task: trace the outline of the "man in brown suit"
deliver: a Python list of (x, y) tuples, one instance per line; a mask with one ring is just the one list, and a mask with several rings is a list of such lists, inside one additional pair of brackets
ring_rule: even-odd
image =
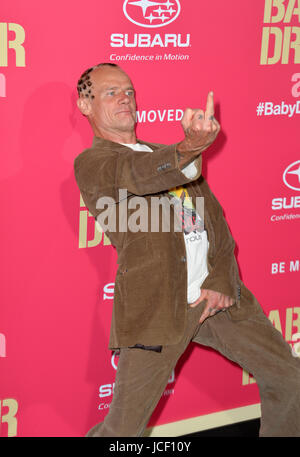
[[(84, 203), (102, 226), (110, 219), (106, 233), (117, 250), (119, 267), (116, 275), (114, 301), (109, 348), (120, 350), (113, 400), (104, 422), (93, 427), (86, 436), (141, 436), (179, 358), (191, 341), (212, 347), (254, 375), (260, 391), (262, 415), (260, 436), (300, 436), (300, 359), (293, 356), (289, 346), (267, 318), (256, 299), (240, 280), (234, 252), (235, 245), (223, 216), (222, 208), (201, 175), (202, 153), (213, 143), (221, 127), (214, 116), (213, 92), (208, 94), (206, 110), (186, 109), (182, 121), (184, 139), (179, 143), (167, 146), (137, 140), (135, 132), (136, 114), (135, 94), (131, 79), (117, 65), (101, 64), (86, 71), (78, 82), (78, 108), (88, 120), (95, 135), (92, 147), (82, 152), (74, 161), (75, 175)], [(174, 198), (184, 204), (184, 214), (189, 213), (189, 223), (182, 219), (182, 228), (179, 232), (171, 223), (169, 231), (164, 231), (162, 221), (158, 221), (158, 229), (153, 229), (153, 200), (163, 198), (169, 201)], [(138, 197), (147, 204), (144, 213), (151, 217), (140, 230), (129, 228), (133, 216), (134, 202)], [(204, 212), (198, 211), (197, 200), (204, 197)], [(176, 219), (177, 210), (169, 205), (170, 214)], [(129, 224), (124, 228), (124, 213)], [(162, 205), (162, 214), (166, 212), (166, 206)], [(125, 213), (120, 211), (125, 203)]]

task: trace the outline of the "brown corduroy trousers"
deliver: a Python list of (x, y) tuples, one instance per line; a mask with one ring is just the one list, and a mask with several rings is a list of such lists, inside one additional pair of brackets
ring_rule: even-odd
[(255, 377), (259, 390), (261, 402), (261, 416), (260, 436), (273, 437), (300, 437), (300, 358), (293, 356), (290, 346), (284, 340), (280, 332), (275, 329), (261, 309), (240, 320), (232, 319), (229, 312), (220, 312), (206, 319), (203, 324), (198, 324), (205, 302), (201, 302), (196, 308), (189, 308), (187, 314), (187, 323), (184, 335), (178, 344), (163, 347), (162, 353), (139, 349), (121, 348), (112, 403), (104, 421), (91, 429), (86, 437), (123, 437), (142, 436), (153, 411), (157, 404), (166, 386), (171, 373), (180, 357), (191, 341), (214, 348), (227, 358), (235, 362)]

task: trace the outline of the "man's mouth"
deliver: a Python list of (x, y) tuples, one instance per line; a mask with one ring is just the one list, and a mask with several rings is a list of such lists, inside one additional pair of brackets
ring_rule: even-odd
[(118, 116), (128, 117), (132, 118), (133, 116), (132, 112), (128, 110), (121, 110), (123, 111), (119, 111), (115, 114)]

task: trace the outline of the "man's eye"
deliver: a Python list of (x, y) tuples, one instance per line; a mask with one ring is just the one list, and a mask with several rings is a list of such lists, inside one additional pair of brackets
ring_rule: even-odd
[(112, 96), (116, 93), (113, 91), (109, 91), (107, 94), (107, 95)]
[(126, 95), (131, 96), (135, 95), (134, 94), (134, 91), (130, 90), (126, 92)]

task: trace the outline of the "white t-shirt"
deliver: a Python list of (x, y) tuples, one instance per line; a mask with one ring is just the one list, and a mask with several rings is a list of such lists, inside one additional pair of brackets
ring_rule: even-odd
[[(192, 206), (190, 200), (185, 198), (187, 196), (183, 186), (180, 186), (175, 189), (171, 189), (169, 193), (173, 196), (183, 199), (183, 206), (187, 221), (193, 219), (193, 224), (184, 227), (184, 237), (186, 250), (187, 268), (188, 277), (187, 280), (188, 285), (187, 296), (188, 303), (192, 303), (200, 297), (201, 291), (201, 286), (208, 274), (207, 261), (207, 255), (209, 244), (207, 237), (207, 233), (204, 229), (204, 224), (203, 222)], [(191, 180), (196, 175), (197, 171), (195, 164), (192, 162), (183, 169), (181, 170), (183, 174)], [(137, 151), (152, 151), (152, 149), (146, 145), (138, 143), (134, 144), (121, 144)]]

